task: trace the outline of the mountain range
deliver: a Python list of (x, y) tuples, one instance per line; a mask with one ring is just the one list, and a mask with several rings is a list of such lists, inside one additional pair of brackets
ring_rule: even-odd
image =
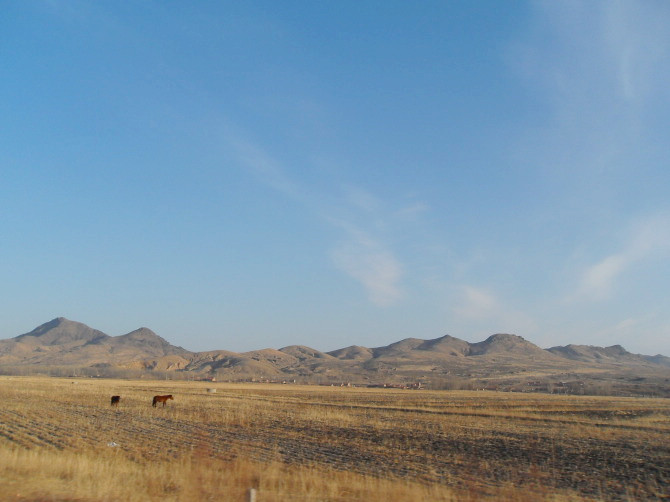
[(381, 347), (370, 348), (355, 345), (328, 352), (298, 345), (239, 353), (223, 350), (193, 352), (171, 344), (146, 327), (120, 336), (111, 336), (78, 322), (59, 317), (21, 335), (0, 341), (0, 371), (7, 373), (37, 372), (43, 370), (96, 375), (118, 376), (124, 374), (170, 374), (174, 377), (211, 378), (222, 380), (247, 380), (292, 381), (339, 384), (346, 381), (372, 385), (394, 385), (418, 381), (436, 387), (468, 387), (531, 386), (550, 387), (571, 381), (619, 388), (670, 391), (670, 358), (661, 355), (649, 356), (630, 353), (619, 345), (604, 347), (569, 345), (543, 349), (519, 336), (511, 334), (495, 334), (480, 342), (472, 343), (447, 335), (431, 340), (409, 338)]

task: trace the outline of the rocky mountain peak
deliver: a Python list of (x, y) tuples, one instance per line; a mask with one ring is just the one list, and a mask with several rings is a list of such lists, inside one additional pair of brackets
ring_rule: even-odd
[(77, 342), (88, 343), (107, 338), (110, 338), (101, 331), (93, 329), (82, 323), (71, 321), (63, 317), (59, 317), (39, 326), (30, 332), (16, 337), (15, 340), (28, 343), (33, 342), (43, 345), (63, 345)]
[(162, 351), (168, 354), (188, 352), (180, 347), (175, 347), (147, 327), (142, 327), (123, 335), (112, 338), (113, 344), (117, 346), (123, 346), (127, 348), (131, 347), (135, 347), (139, 349), (156, 349)]
[(522, 353), (527, 354), (532, 353), (545, 354), (544, 350), (521, 337), (513, 334), (495, 334), (490, 336), (482, 342), (476, 343), (470, 345), (470, 351), (469, 355), (481, 355), (489, 353), (507, 352), (512, 353)]

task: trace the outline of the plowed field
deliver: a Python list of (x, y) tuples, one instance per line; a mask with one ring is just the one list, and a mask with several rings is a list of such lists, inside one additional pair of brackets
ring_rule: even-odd
[[(483, 392), (451, 392), (226, 384), (193, 382), (135, 381), (0, 377), (0, 447), (46, 448), (59, 451), (82, 450), (114, 451), (140, 463), (190, 456), (227, 460), (238, 458), (349, 472), (375, 477), (405, 479), (469, 494), (473, 498), (496, 496), (512, 487), (529, 499), (547, 499), (558, 493), (570, 499), (601, 500), (659, 500), (670, 496), (670, 401), (657, 399), (560, 396)], [(174, 394), (165, 408), (150, 406), (154, 394)], [(122, 395), (119, 407), (110, 407), (110, 395)]]

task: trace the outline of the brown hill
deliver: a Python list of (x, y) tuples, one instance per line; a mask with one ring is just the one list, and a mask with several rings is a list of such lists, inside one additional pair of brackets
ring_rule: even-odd
[(495, 334), (481, 342), (470, 344), (467, 356), (475, 356), (493, 354), (499, 355), (503, 354), (507, 355), (528, 356), (532, 356), (546, 358), (548, 355), (546, 351), (517, 335), (507, 334)]
[(283, 353), (288, 354), (294, 357), (299, 361), (305, 361), (313, 359), (321, 359), (328, 360), (333, 359), (332, 355), (318, 351), (309, 347), (298, 345), (293, 345), (282, 348), (278, 350)]
[(645, 357), (628, 352), (620, 345), (615, 345), (608, 347), (602, 347), (570, 344), (566, 346), (558, 346), (547, 349), (548, 352), (555, 354), (568, 359), (592, 363), (610, 363), (633, 362), (640, 363), (649, 362)]
[(670, 367), (670, 358), (662, 355), (661, 354), (657, 354), (653, 356), (642, 356), (645, 360), (654, 364), (657, 364)]
[[(120, 368), (131, 369), (157, 371), (163, 371), (167, 372), (174, 371), (185, 371), (190, 363), (190, 360), (181, 355), (169, 355), (151, 359), (134, 360), (129, 362), (117, 364)], [(108, 363), (104, 366), (109, 367)]]
[(127, 334), (115, 337), (108, 337), (108, 341), (113, 345), (119, 346), (134, 347), (143, 350), (162, 352), (165, 354), (175, 353), (181, 351), (185, 351), (179, 347), (175, 347), (170, 344), (151, 330), (143, 327), (133, 331)]
[(84, 324), (68, 320), (62, 317), (59, 317), (40, 326), (28, 333), (15, 337), (14, 342), (32, 345), (44, 345), (49, 346), (58, 345), (62, 346), (66, 345), (72, 347), (98, 341), (104, 340), (110, 337), (100, 331), (90, 328)]
[(426, 341), (416, 338), (409, 338), (396, 342), (392, 343), (386, 346), (371, 349), (374, 358), (387, 357), (406, 357), (410, 355), (412, 351), (424, 343)]
[(30, 332), (8, 340), (0, 340), (0, 365), (15, 365), (68, 366), (79, 367), (107, 365), (117, 365), (121, 366), (137, 361), (160, 358), (173, 355), (186, 355), (191, 353), (182, 348), (173, 346), (147, 328), (141, 328), (125, 335), (113, 337), (80, 323), (60, 317), (42, 325)]
[(448, 335), (442, 337), (425, 341), (416, 347), (417, 350), (431, 351), (451, 356), (459, 357), (463, 357), (469, 354), (470, 350), (470, 344), (463, 340)]
[(345, 360), (367, 360), (373, 357), (373, 351), (369, 348), (353, 345), (348, 347), (328, 352), (327, 354), (338, 359)]
[[(275, 352), (280, 352), (273, 350), (271, 354), (264, 351), (255, 351), (251, 353), (238, 353), (220, 350), (218, 351), (210, 351), (192, 354), (186, 370), (198, 373), (214, 375), (215, 374), (221, 375), (225, 374), (230, 376), (249, 375), (260, 376), (279, 375), (281, 372), (277, 365), (270, 361)], [(277, 362), (277, 357), (273, 359)]]

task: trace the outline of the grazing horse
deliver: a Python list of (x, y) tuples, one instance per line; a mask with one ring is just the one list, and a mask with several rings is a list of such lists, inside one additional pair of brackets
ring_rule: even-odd
[(118, 396), (112, 396), (111, 399), (111, 406), (118, 406), (118, 405), (120, 401), (120, 396), (116, 395)]
[(167, 400), (173, 400), (173, 396), (171, 395), (165, 395), (163, 396), (154, 396), (152, 404), (153, 408), (154, 406), (155, 408), (157, 403), (161, 402), (163, 403), (163, 407), (165, 407)]

